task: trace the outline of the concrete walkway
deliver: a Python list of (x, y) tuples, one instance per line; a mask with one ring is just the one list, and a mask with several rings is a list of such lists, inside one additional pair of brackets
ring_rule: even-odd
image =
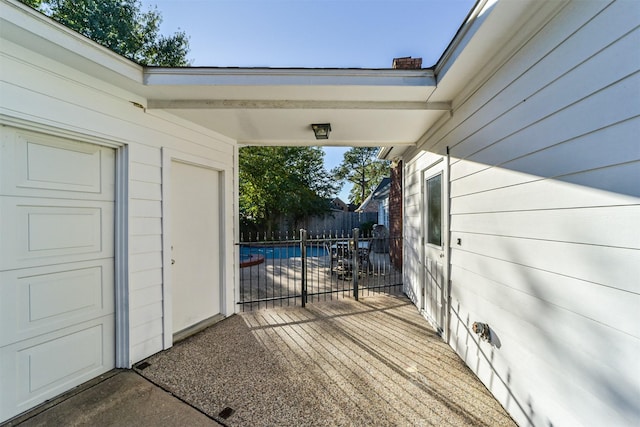
[(484, 426), (516, 425), (454, 352), (439, 338), (406, 297), (374, 296), (355, 301), (348, 299), (310, 304), (307, 308), (287, 307), (248, 312), (233, 316), (177, 345), (170, 350), (151, 357), (141, 374), (225, 425), (234, 426)]
[(195, 427), (218, 426), (220, 424), (153, 384), (135, 372), (126, 370), (115, 370), (93, 380), (3, 425), (7, 427), (11, 426), (32, 427), (65, 426), (95, 426), (178, 427), (191, 426)]
[(270, 309), (234, 315), (137, 365), (136, 371), (117, 371), (93, 381), (79, 391), (26, 415), (22, 426), (58, 425), (127, 426), (201, 426), (222, 424), (233, 426), (515, 426), (513, 421), (451, 349), (443, 342), (404, 296), (371, 296), (355, 301), (348, 299), (309, 304), (306, 309), (295, 307)]

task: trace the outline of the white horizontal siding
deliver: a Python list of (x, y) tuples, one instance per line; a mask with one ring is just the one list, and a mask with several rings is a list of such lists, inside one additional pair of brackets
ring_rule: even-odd
[[(452, 266), (452, 280), (462, 284), (453, 289), (454, 296), (470, 292), (484, 296), (486, 300), (500, 302), (500, 294), (524, 294), (530, 296), (535, 303), (553, 306), (569, 311), (574, 310), (577, 297), (580, 301), (580, 311), (576, 313), (595, 322), (599, 322), (607, 327), (634, 337), (640, 334), (640, 324), (627, 314), (640, 309), (640, 295), (630, 292), (622, 295), (618, 289), (560, 274), (543, 270), (513, 262), (507, 262), (484, 255), (465, 251), (457, 251), (454, 257), (457, 263)], [(494, 289), (485, 292), (480, 284), (489, 281)], [(518, 306), (511, 306), (516, 316), (522, 308)]]
[[(635, 223), (640, 217), (640, 206), (616, 206), (596, 207), (587, 209), (579, 208), (480, 213), (465, 215), (452, 215), (451, 230), (455, 238), (457, 233), (467, 233), (514, 238), (520, 238), (590, 245), (637, 249), (640, 238), (640, 231)], [(466, 241), (461, 247), (467, 248)]]
[[(451, 146), (453, 156), (457, 158), (466, 158), (487, 147), (487, 137), (495, 144), (504, 140), (508, 142), (521, 132), (528, 136), (539, 125), (556, 128), (554, 134), (539, 138), (539, 142), (546, 143), (550, 137), (552, 142), (560, 141), (607, 125), (637, 115), (638, 106), (617, 102), (620, 96), (626, 95), (637, 86), (639, 76), (637, 71), (625, 67), (615, 68), (616, 73), (608, 71), (610, 64), (627, 50), (639, 43), (640, 31), (635, 31), (630, 35), (626, 36), (624, 49), (617, 50), (611, 47), (565, 75), (542, 90), (536, 91), (529, 86), (528, 92), (521, 93), (516, 104), (510, 107), (509, 111), (496, 117), (477, 117), (486, 121), (474, 132), (464, 136), (456, 144)], [(568, 120), (576, 121), (576, 128), (572, 131), (562, 126)], [(484, 108), (496, 108), (501, 106), (497, 99), (491, 101)], [(462, 133), (462, 129), (450, 135)], [(572, 96), (561, 96), (569, 92)], [(534, 143), (531, 148), (538, 148)], [(597, 65), (589, 63), (597, 61)], [(580, 70), (580, 75), (574, 76)]]
[[(135, 327), (131, 331), (131, 339), (139, 343), (137, 346), (138, 351), (142, 354), (146, 354), (152, 352), (155, 345), (157, 345), (157, 337), (161, 336), (163, 331), (162, 328), (162, 324), (155, 321), (144, 323)], [(148, 340), (147, 337), (154, 337)]]
[[(598, 421), (591, 423), (586, 418), (606, 417), (612, 420), (620, 420), (621, 408), (632, 421), (638, 376), (633, 367), (639, 349), (636, 341), (627, 335), (612, 331), (595, 322), (587, 322), (581, 317), (545, 304), (534, 305), (527, 299), (510, 298), (512, 306), (506, 311), (502, 305), (492, 305), (494, 301), (484, 296), (485, 287), (481, 287), (479, 295), (467, 290), (463, 301), (453, 298), (450, 344), (509, 411), (520, 425), (529, 425), (528, 418), (532, 425), (549, 425), (551, 418), (573, 419), (584, 416), (585, 420), (574, 425), (603, 425)], [(501, 344), (499, 348), (477, 340), (477, 336), (471, 332), (471, 325), (481, 317), (489, 323)], [(616, 404), (602, 404), (602, 394), (617, 396)], [(526, 335), (528, 345), (517, 346), (509, 344)], [(508, 334), (499, 325), (508, 322), (517, 335)], [(607, 358), (629, 363), (621, 366), (611, 365)], [(610, 425), (633, 425), (624, 421), (611, 423)], [(601, 346), (607, 346), (606, 358), (602, 356)], [(539, 324), (527, 322), (522, 319), (538, 319)], [(491, 312), (486, 311), (486, 305), (491, 305)], [(575, 408), (581, 408), (581, 413), (575, 413)], [(552, 313), (545, 318), (544, 312)], [(500, 300), (508, 299), (501, 295)]]
[[(551, 96), (549, 107), (536, 101), (529, 111), (531, 117), (524, 113), (523, 106), (532, 101), (532, 97), (560, 78), (570, 81), (571, 71), (600, 51), (615, 43), (637, 27), (636, 6), (631, 2), (622, 1), (608, 7), (602, 2), (576, 2), (572, 3), (536, 35), (535, 39), (526, 45), (479, 90), (474, 91), (473, 97), (454, 102), (456, 118), (430, 139), (428, 146), (441, 145), (444, 140), (453, 148), (463, 144), (453, 156), (463, 158), (497, 141), (492, 131), (488, 142), (480, 137), (486, 126), (510, 114), (515, 121), (499, 131), (503, 137), (519, 129), (518, 123), (533, 123), (566, 106), (598, 90), (566, 92), (561, 84)], [(605, 68), (598, 73), (587, 73), (587, 80), (575, 84), (593, 87), (591, 80), (605, 79), (606, 83), (602, 88), (634, 70), (618, 63), (618, 58), (613, 58), (617, 65), (628, 72), (620, 74), (612, 70), (610, 64), (601, 63)], [(611, 22), (616, 22), (615, 31), (611, 31)]]
[[(528, 144), (535, 141), (539, 143), (543, 138), (535, 136), (537, 130), (539, 136), (540, 129), (535, 129), (530, 137), (515, 139), (509, 144), (502, 142), (494, 145), (474, 156), (456, 163), (451, 167), (452, 181), (452, 193), (454, 197), (494, 188), (497, 181), (502, 186), (521, 184), (545, 177), (558, 177), (609, 166), (627, 163), (635, 156), (629, 150), (628, 135), (638, 134), (640, 130), (640, 118), (636, 117), (613, 124), (609, 124), (605, 127), (535, 151), (536, 147), (532, 147)], [(502, 162), (506, 154), (513, 155), (508, 161)], [(493, 157), (493, 162), (500, 162), (496, 165), (492, 165), (488, 160)], [(602, 141), (607, 141), (605, 148)], [(520, 174), (510, 173), (516, 171)]]
[[(71, 68), (28, 51), (10, 42), (3, 40), (0, 53), (3, 66), (0, 81), (0, 92), (3, 98), (0, 112), (6, 116), (81, 135), (128, 145), (129, 161), (128, 173), (129, 257), (129, 296), (130, 364), (163, 349), (162, 270), (162, 161), (161, 148), (165, 147), (188, 154), (197, 158), (210, 159), (233, 168), (234, 142), (161, 111), (146, 111), (133, 105), (132, 101), (140, 102), (140, 97), (82, 74)], [(233, 295), (233, 273), (226, 279), (227, 294)], [(229, 224), (233, 224), (232, 207), (228, 205), (224, 219)], [(227, 239), (233, 239), (232, 233), (227, 233)]]
[(161, 218), (140, 218), (132, 217), (130, 220), (130, 228), (136, 230), (135, 235), (161, 235), (162, 229)]
[[(456, 162), (451, 168), (452, 181), (457, 185), (460, 179), (498, 165), (507, 169), (529, 173), (533, 171), (544, 176), (557, 176), (579, 170), (599, 168), (607, 165), (625, 163), (629, 158), (629, 147), (625, 136), (640, 131), (640, 121), (637, 117), (614, 122), (600, 123), (602, 127), (586, 126), (582, 133), (576, 133), (566, 138), (557, 138), (564, 128), (562, 124), (567, 121), (548, 119), (556, 121), (550, 127), (558, 129), (548, 139), (539, 137), (540, 128), (534, 126), (514, 136), (491, 146), (464, 160)], [(603, 140), (607, 141), (607, 149), (603, 150), (601, 145)], [(576, 169), (576, 165), (581, 165), (580, 169)], [(579, 115), (572, 120), (580, 119)]]
[[(637, 188), (634, 184), (639, 178), (640, 162), (633, 163), (566, 176), (561, 180), (557, 179), (543, 178), (528, 182), (524, 185), (514, 185), (500, 186), (480, 192), (452, 199), (451, 213), (455, 215), (467, 213), (525, 210), (559, 209), (583, 207), (596, 207), (626, 205), (633, 205), (638, 203)], [(606, 191), (617, 187), (623, 192)]]
[(156, 250), (162, 243), (162, 236), (158, 234), (147, 234), (149, 235), (142, 234), (136, 235), (131, 235), (129, 241), (129, 253), (133, 255), (134, 254), (138, 254), (152, 252)]
[[(570, 3), (483, 84), (454, 101), (454, 114), (421, 145), (442, 155), (445, 146), (450, 148), (451, 310), (451, 344), (521, 425), (629, 425), (640, 420), (640, 375), (633, 367), (640, 351), (640, 168), (640, 56), (635, 54), (640, 44), (639, 5), (632, 1), (578, 2)], [(405, 161), (406, 230), (410, 240), (405, 245), (406, 288), (417, 291), (420, 272), (420, 170), (429, 164), (425, 155), (417, 155)], [(473, 321), (488, 322), (500, 340), (500, 347), (481, 342), (470, 331)]]
[(154, 251), (146, 253), (138, 254), (131, 254), (129, 258), (129, 264), (131, 272), (135, 272), (142, 271), (159, 268), (162, 268), (162, 256), (161, 252)]
[(158, 269), (153, 269), (151, 270), (146, 270), (134, 272), (130, 273), (130, 290), (133, 291), (147, 287), (162, 287), (162, 271)]
[(162, 289), (156, 286), (145, 287), (147, 288), (137, 289), (132, 289), (130, 295), (130, 306), (134, 308), (138, 308), (147, 305), (156, 303), (162, 301)]
[[(156, 184), (161, 185), (162, 182), (161, 177), (161, 170), (157, 164), (147, 164), (143, 163), (135, 162), (135, 167), (132, 165), (129, 172), (129, 177), (132, 183), (135, 182), (143, 183)], [(140, 156), (141, 157), (140, 161), (145, 161), (144, 157)]]
[(130, 180), (129, 194), (130, 198), (134, 199), (143, 200), (150, 200), (154, 201), (161, 200), (161, 184), (157, 183), (151, 183), (133, 180)]
[(162, 349), (153, 346), (162, 342), (163, 332), (162, 289), (162, 231), (161, 220), (162, 214), (161, 203), (162, 199), (161, 186), (161, 149), (143, 144), (137, 144), (130, 148), (129, 156), (130, 160), (129, 205), (130, 228), (129, 232), (130, 310), (130, 335), (132, 364)]

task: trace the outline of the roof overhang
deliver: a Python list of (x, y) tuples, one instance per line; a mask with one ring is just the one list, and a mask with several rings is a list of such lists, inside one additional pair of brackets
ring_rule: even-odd
[(148, 98), (147, 109), (160, 109), (217, 131), (237, 140), (240, 144), (309, 145), (318, 144), (311, 129), (311, 123), (331, 123), (332, 131), (328, 140), (323, 141), (323, 145), (360, 145), (413, 144), (442, 113), (451, 109), (448, 102), (427, 102), (429, 97), (436, 88), (433, 70), (351, 69), (201, 68), (167, 69), (163, 68), (146, 68), (144, 74), (145, 90)]
[[(480, 0), (434, 69), (405, 70), (385, 69), (213, 68), (165, 68), (143, 67), (122, 57), (26, 6), (14, 0), (0, 0), (0, 35), (4, 39), (112, 85), (151, 112), (160, 111), (169, 113), (219, 133), (247, 145), (324, 145), (392, 147), (384, 153), (390, 157), (399, 156), (408, 148), (419, 146), (437, 122), (456, 108), (455, 99), (492, 71), (486, 64), (499, 64), (499, 56), (510, 54), (504, 43), (515, 45), (518, 39), (528, 37), (523, 28), (530, 29), (550, 13), (539, 13), (540, 9), (558, 9), (564, 2), (510, 1)], [(316, 141), (311, 128), (311, 123), (330, 123), (332, 131), (328, 140)]]
[[(447, 101), (427, 102), (437, 85), (433, 70), (357, 69), (242, 68), (213, 68), (209, 67), (165, 68), (143, 67), (120, 56), (15, 0), (0, 0), (0, 30), (3, 38), (38, 54), (62, 63), (130, 94), (131, 100), (151, 111), (167, 112), (236, 140), (239, 144), (306, 145), (339, 145), (346, 146), (413, 145), (435, 120), (451, 108)], [(328, 140), (316, 141), (311, 128), (311, 123), (331, 123), (332, 131)]]
[[(498, 69), (528, 42), (532, 34), (536, 34), (551, 19), (568, 4), (569, 0), (546, 1), (530, 0), (509, 1), (489, 0), (478, 0), (474, 7), (450, 44), (434, 67), (434, 71), (437, 81), (436, 88), (429, 97), (428, 102), (433, 103), (446, 102), (451, 105), (449, 115), (455, 115), (457, 111), (478, 88), (492, 78)], [(412, 147), (404, 145), (382, 145), (378, 155), (379, 159), (396, 160), (400, 158)], [(427, 140), (441, 127), (435, 122), (430, 124), (429, 128), (416, 142), (415, 147), (419, 150), (423, 149), (444, 153), (446, 148), (427, 144)]]

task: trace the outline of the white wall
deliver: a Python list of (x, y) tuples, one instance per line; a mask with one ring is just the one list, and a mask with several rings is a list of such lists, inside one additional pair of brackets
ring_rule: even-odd
[[(421, 191), (420, 172), (435, 159), (427, 150), (442, 154), (450, 147), (451, 242), (462, 241), (451, 248), (451, 303), (450, 344), (521, 425), (635, 425), (640, 422), (640, 372), (637, 367), (640, 350), (640, 97), (640, 5), (632, 0), (609, 2), (570, 2), (478, 88), (467, 88), (454, 102), (454, 111), (407, 161), (405, 173), (405, 285), (408, 294), (417, 302), (422, 269), (419, 264)], [(490, 323), (499, 344), (479, 343), (470, 328), (474, 321)]]
[(377, 224), (381, 224), (385, 226), (388, 231), (389, 227), (389, 198), (381, 199), (378, 206), (378, 215)]
[[(3, 122), (46, 132), (53, 132), (90, 142), (105, 141), (128, 146), (129, 154), (128, 175), (129, 239), (128, 243), (130, 363), (134, 363), (163, 349), (162, 263), (161, 146), (204, 159), (210, 159), (226, 164), (231, 175), (233, 169), (234, 141), (159, 111), (146, 111), (133, 105), (130, 101), (138, 101), (140, 97), (79, 72), (73, 69), (29, 51), (6, 40), (2, 40), (1, 49), (2, 69), (0, 87), (2, 102), (0, 109)], [(234, 185), (230, 185), (224, 201), (225, 253), (233, 253), (233, 221)], [(225, 276), (226, 296), (223, 311), (228, 314), (234, 312), (233, 292), (234, 280), (233, 257), (228, 257)], [(228, 183), (233, 183), (233, 177), (227, 176)]]

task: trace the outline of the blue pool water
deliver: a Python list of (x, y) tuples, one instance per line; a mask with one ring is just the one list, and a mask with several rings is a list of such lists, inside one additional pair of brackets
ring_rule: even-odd
[[(300, 245), (280, 246), (254, 246), (240, 245), (240, 255), (241, 259), (255, 254), (262, 255), (267, 259), (273, 259), (297, 257), (301, 256)], [(310, 257), (326, 256), (328, 253), (324, 247), (312, 246), (307, 246), (307, 256)]]

